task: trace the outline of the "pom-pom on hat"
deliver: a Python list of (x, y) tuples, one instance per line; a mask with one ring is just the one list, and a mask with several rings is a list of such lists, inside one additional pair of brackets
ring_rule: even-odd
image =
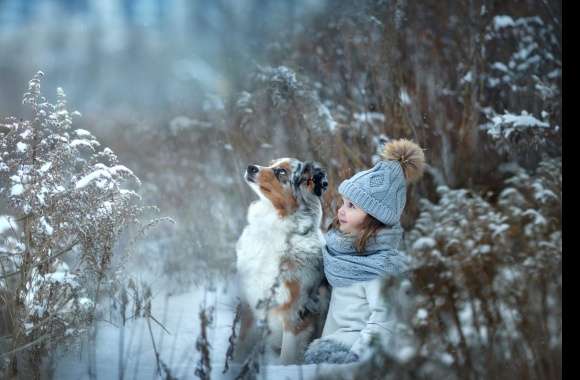
[(393, 225), (399, 222), (406, 202), (406, 185), (414, 182), (422, 177), (425, 163), (425, 157), (422, 149), (415, 143), (406, 139), (399, 139), (386, 143), (381, 153), (381, 160), (371, 169), (359, 172), (349, 179), (343, 181), (338, 188), (339, 193), (351, 201), (364, 211), (387, 225)]

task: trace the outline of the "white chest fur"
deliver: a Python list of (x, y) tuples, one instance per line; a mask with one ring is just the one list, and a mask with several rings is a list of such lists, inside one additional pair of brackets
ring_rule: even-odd
[[(288, 220), (279, 218), (274, 208), (269, 202), (260, 200), (251, 204), (248, 210), (248, 224), (239, 239), (236, 246), (237, 260), (237, 268), (240, 280), (240, 293), (245, 300), (254, 309), (259, 300), (267, 298), (279, 272), (280, 259), (287, 249), (288, 245), (287, 239), (292, 226)], [(278, 294), (277, 301), (281, 301), (282, 294)]]

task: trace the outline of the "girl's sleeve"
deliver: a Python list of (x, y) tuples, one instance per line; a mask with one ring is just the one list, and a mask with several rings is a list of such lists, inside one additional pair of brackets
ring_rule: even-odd
[(387, 342), (391, 335), (395, 325), (395, 321), (394, 314), (390, 306), (385, 298), (381, 293), (382, 279), (379, 278), (362, 284), (364, 289), (365, 294), (370, 310), (370, 315), (365, 327), (361, 332), (360, 335), (351, 348), (351, 352), (361, 357), (369, 347), (372, 335), (376, 335), (383, 342)]

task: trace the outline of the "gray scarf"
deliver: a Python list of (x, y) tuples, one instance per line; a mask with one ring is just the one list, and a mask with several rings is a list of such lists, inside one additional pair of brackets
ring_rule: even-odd
[(357, 253), (354, 244), (357, 238), (334, 229), (325, 234), (326, 246), (323, 254), (325, 274), (330, 284), (334, 287), (345, 287), (357, 282), (369, 281), (387, 275), (399, 275), (406, 271), (408, 266), (408, 259), (405, 254), (397, 249), (402, 238), (403, 229), (399, 224), (379, 230), (375, 236), (369, 239), (363, 253)]

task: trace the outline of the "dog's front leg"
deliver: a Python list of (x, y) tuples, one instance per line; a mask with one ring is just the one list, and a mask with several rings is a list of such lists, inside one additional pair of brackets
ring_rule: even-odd
[(280, 356), (281, 362), (285, 365), (298, 363), (299, 359), (299, 351), (298, 347), (300, 344), (300, 339), (299, 334), (295, 335), (293, 331), (290, 331), (285, 328), (283, 332), (282, 340), (282, 344)]
[(304, 353), (308, 344), (314, 328), (313, 321), (311, 318), (307, 318), (290, 324), (288, 320), (284, 325), (284, 329), (282, 337), (282, 344), (281, 348), (280, 359), (283, 364), (295, 364), (302, 363)]

